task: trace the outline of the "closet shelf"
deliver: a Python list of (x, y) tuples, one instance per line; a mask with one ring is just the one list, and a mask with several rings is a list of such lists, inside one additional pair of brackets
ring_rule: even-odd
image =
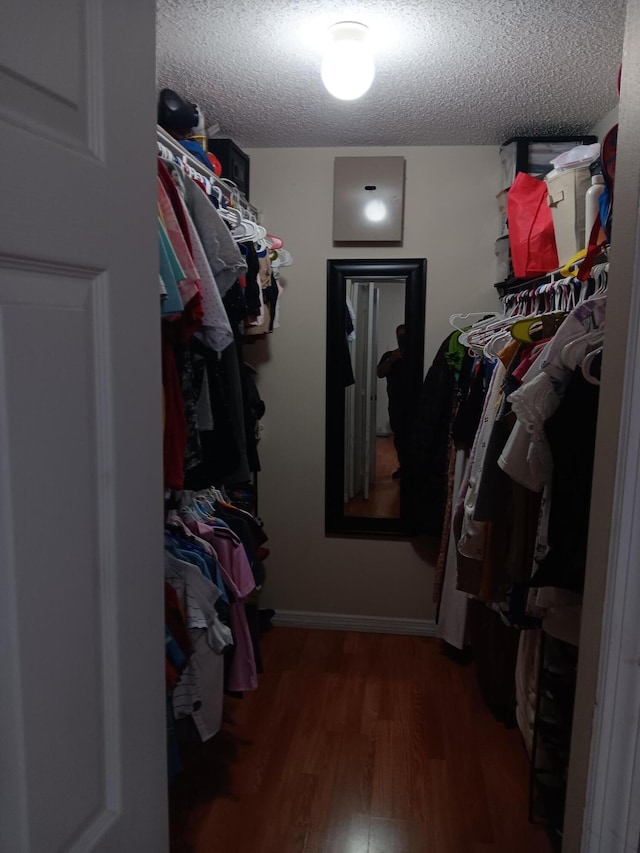
[(220, 178), (211, 170), (184, 148), (171, 136), (158, 125), (157, 130), (157, 141), (160, 146), (164, 146), (177, 158), (186, 164), (203, 178), (209, 181), (221, 191), (229, 201), (233, 200), (234, 193), (236, 193), (241, 207), (245, 209), (252, 214), (257, 223), (259, 219), (260, 211), (246, 199), (245, 195)]

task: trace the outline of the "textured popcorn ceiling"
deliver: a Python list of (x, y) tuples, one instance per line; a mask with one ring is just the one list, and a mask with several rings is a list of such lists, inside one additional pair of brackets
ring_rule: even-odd
[[(201, 105), (209, 125), (218, 122), (223, 134), (248, 147), (366, 145), (498, 144), (510, 135), (551, 134), (589, 130), (616, 102), (616, 73), (621, 59), (625, 0), (364, 0), (360, 3), (343, 0), (158, 0), (157, 49), (159, 86), (170, 86)], [(375, 49), (377, 75), (369, 92), (357, 102), (338, 102), (325, 91), (318, 74), (327, 27), (340, 20), (358, 20), (370, 26)]]

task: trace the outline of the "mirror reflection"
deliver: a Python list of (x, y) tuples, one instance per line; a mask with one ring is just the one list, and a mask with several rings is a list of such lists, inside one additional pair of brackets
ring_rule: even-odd
[(400, 496), (402, 469), (408, 438), (409, 399), (408, 363), (405, 358), (407, 338), (405, 322), (405, 280), (401, 278), (375, 281), (348, 279), (346, 283), (346, 333), (354, 381), (345, 388), (345, 421), (344, 512), (346, 516), (385, 518), (400, 518)]
[(412, 523), (406, 507), (408, 483), (403, 469), (412, 443), (411, 436), (423, 379), (424, 332), (427, 259), (331, 260), (327, 261), (327, 376), (325, 529), (328, 535), (356, 534), (411, 535)]

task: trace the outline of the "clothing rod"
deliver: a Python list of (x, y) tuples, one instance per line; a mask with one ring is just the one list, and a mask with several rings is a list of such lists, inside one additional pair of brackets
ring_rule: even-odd
[[(175, 155), (179, 160), (183, 160), (195, 171), (208, 180), (220, 189), (227, 199), (232, 199), (232, 188), (217, 176), (212, 169), (208, 169), (202, 162), (195, 157), (176, 140), (172, 137), (158, 125), (157, 128), (157, 141)], [(237, 191), (241, 206), (244, 207), (253, 214), (258, 222), (259, 210), (250, 203), (239, 190)]]
[(515, 294), (530, 290), (550, 280), (552, 273), (548, 273), (528, 280), (517, 280), (509, 283), (504, 282), (493, 285), (498, 290), (500, 298), (506, 295)]
[[(558, 269), (545, 274), (528, 280), (516, 279), (512, 281), (507, 280), (503, 282), (493, 285), (498, 291), (500, 298), (509, 295), (531, 290), (549, 281), (551, 276), (561, 275)], [(594, 266), (606, 261), (607, 256), (607, 252), (603, 251), (594, 262)], [(576, 278), (578, 273), (568, 276), (562, 276), (555, 281), (565, 281), (569, 278)]]

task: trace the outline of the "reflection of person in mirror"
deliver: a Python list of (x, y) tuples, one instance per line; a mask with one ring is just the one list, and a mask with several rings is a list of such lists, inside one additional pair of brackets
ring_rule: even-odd
[(393, 479), (399, 479), (402, 475), (403, 461), (405, 460), (408, 435), (406, 362), (404, 357), (405, 353), (406, 334), (405, 324), (397, 326), (396, 335), (398, 345), (397, 349), (385, 352), (381, 358), (377, 368), (377, 377), (387, 379), (388, 409), (390, 425), (394, 438), (394, 443), (398, 458), (399, 467), (393, 474)]

